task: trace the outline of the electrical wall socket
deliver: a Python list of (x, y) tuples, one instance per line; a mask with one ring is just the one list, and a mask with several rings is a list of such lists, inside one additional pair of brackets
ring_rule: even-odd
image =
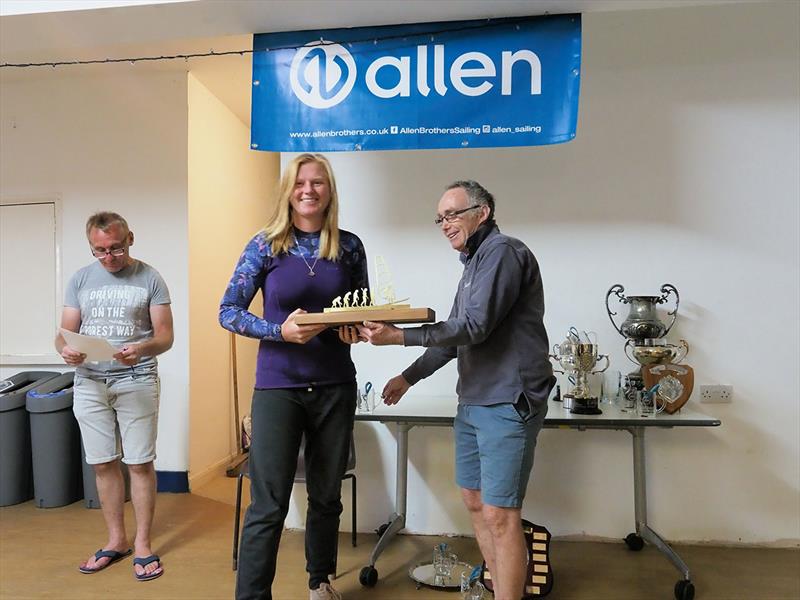
[(700, 385), (700, 402), (705, 403), (728, 403), (732, 402), (733, 389), (733, 385)]

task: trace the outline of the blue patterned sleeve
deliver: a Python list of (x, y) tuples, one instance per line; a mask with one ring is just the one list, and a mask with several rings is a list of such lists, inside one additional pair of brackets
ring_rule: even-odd
[(282, 341), (280, 325), (259, 317), (248, 310), (253, 299), (263, 284), (267, 265), (270, 259), (269, 245), (263, 233), (258, 233), (246, 246), (240, 258), (220, 304), (219, 321), (222, 327), (232, 332), (245, 336), (263, 340)]
[(352, 277), (353, 277), (351, 289), (356, 289), (369, 288), (368, 265), (366, 253), (362, 242), (357, 236), (353, 235), (354, 241), (352, 249), (352, 253), (350, 258), (352, 262)]

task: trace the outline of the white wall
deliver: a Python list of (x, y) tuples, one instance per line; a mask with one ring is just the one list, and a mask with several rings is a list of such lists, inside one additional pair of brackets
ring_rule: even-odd
[[(64, 286), (74, 271), (94, 260), (89, 253), (84, 231), (85, 219), (96, 210), (114, 210), (125, 216), (136, 236), (132, 255), (154, 266), (162, 274), (170, 290), (175, 321), (175, 344), (171, 351), (159, 358), (162, 390), (156, 469), (168, 471), (186, 471), (188, 464), (188, 261), (186, 181), (187, 177), (186, 74), (155, 73), (82, 77), (76, 70), (42, 71), (37, 77), (18, 81), (4, 80), (0, 92), (0, 135), (3, 141), (0, 156), (0, 196), (62, 198), (62, 270)], [(0, 378), (33, 367), (0, 367)], [(37, 293), (34, 281), (28, 293)]]
[[(696, 371), (695, 393), (689, 407), (723, 420), (719, 429), (667, 430), (648, 433), (649, 518), (668, 539), (797, 544), (800, 540), (800, 415), (798, 408), (798, 141), (799, 4), (786, 3), (585, 14), (579, 133), (573, 143), (547, 147), (484, 150), (330, 154), (341, 194), (341, 225), (362, 237), (370, 258), (383, 254), (393, 274), (397, 294), (446, 317), (461, 268), (456, 256), (431, 222), (444, 185), (457, 178), (475, 178), (496, 194), (501, 230), (525, 240), (541, 262), (546, 294), (546, 323), (552, 342), (561, 339), (570, 325), (596, 331), (616, 370), (632, 370), (622, 352), (623, 340), (612, 328), (604, 308), (604, 294), (613, 283), (622, 283), (628, 293), (656, 293), (663, 282), (675, 284), (682, 298), (678, 321), (669, 339), (686, 339), (692, 348), (687, 361)], [(631, 442), (628, 433), (544, 430), (523, 514), (547, 525), (554, 534), (622, 537), (633, 530)], [(453, 482), (452, 431), (436, 427), (411, 430), (407, 530), (424, 533), (469, 533), (470, 525)], [(395, 439), (383, 425), (357, 423), (360, 530), (369, 531), (384, 522), (393, 509)], [(379, 388), (418, 355), (419, 349), (360, 347), (353, 349), (361, 383), (369, 379)], [(721, 382), (735, 387), (731, 405), (698, 404), (697, 385)], [(409, 394), (453, 393), (456, 375), (451, 367), (412, 388)], [(299, 527), (303, 501), (299, 498), (287, 524)]]

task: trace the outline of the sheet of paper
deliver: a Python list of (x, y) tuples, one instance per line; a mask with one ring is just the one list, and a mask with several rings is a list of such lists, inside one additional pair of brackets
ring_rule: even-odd
[(67, 344), (74, 349), (86, 355), (86, 361), (108, 361), (113, 360), (113, 355), (117, 353), (119, 350), (110, 345), (106, 339), (98, 337), (84, 335), (61, 328), (59, 329)]

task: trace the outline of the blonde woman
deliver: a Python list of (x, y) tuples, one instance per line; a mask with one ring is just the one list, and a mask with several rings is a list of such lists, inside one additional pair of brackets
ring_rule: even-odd
[[(306, 556), (311, 600), (340, 599), (341, 595), (329, 585), (328, 574), (334, 571), (341, 502), (341, 482), (348, 456), (357, 395), (355, 367), (350, 357), (350, 345), (359, 341), (354, 328), (327, 329), (323, 326), (296, 324), (295, 317), (306, 312), (320, 312), (336, 297), (358, 288), (368, 287), (367, 262), (363, 245), (356, 235), (338, 228), (338, 197), (333, 173), (327, 158), (318, 154), (301, 154), (288, 163), (281, 180), (276, 210), (266, 227), (250, 240), (239, 260), (222, 301), (219, 316), (221, 326), (238, 334), (260, 339), (251, 412), (253, 428), (250, 451), (251, 503), (246, 513), (240, 547), (236, 599), (270, 599), (280, 538), (288, 508), (301, 440), (304, 435), (308, 499), (306, 526)], [(247, 310), (258, 290), (263, 296), (263, 319)]]

